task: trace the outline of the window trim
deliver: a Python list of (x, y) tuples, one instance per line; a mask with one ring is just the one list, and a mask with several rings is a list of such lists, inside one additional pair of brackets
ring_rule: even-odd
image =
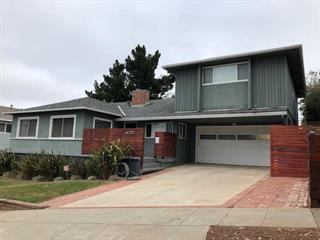
[(95, 121), (98, 120), (106, 122), (110, 122), (110, 128), (113, 128), (113, 121), (109, 119), (102, 118), (96, 117), (95, 117), (93, 119), (93, 129), (95, 129)]
[[(60, 140), (66, 140), (75, 139), (76, 120), (76, 114), (71, 114), (69, 115), (51, 115), (50, 118), (49, 133), (48, 137), (49, 139)], [(52, 137), (52, 133), (53, 119), (58, 119), (60, 118), (73, 118), (74, 120), (73, 129), (72, 134), (73, 132), (73, 136), (71, 137)]]
[[(185, 140), (187, 139), (187, 124), (179, 122), (178, 125), (178, 139)], [(184, 127), (185, 131), (185, 134), (183, 134), (183, 131), (181, 136), (180, 131), (180, 125)], [(185, 135), (185, 137), (182, 136)]]
[[(39, 122), (39, 118), (40, 120), (39, 116), (31, 116), (29, 117), (18, 117), (17, 122), (16, 138), (21, 139), (36, 139), (38, 138)], [(37, 120), (36, 128), (36, 132), (35, 136), (20, 136), (20, 130), (21, 120)]]
[(125, 122), (124, 124), (124, 128), (127, 129), (126, 125), (129, 123), (130, 124), (135, 124), (136, 125), (135, 129), (136, 127), (137, 129), (137, 122)]
[[(201, 74), (202, 74), (201, 78), (201, 82), (202, 86), (217, 85), (225, 84), (234, 83), (248, 82), (249, 80), (250, 79), (246, 79), (236, 80), (232, 81), (224, 82), (215, 83), (214, 80), (214, 68), (223, 67), (229, 66), (236, 65), (236, 73), (237, 79), (238, 79), (238, 65), (243, 64), (249, 64), (249, 61), (244, 61), (240, 62), (232, 63), (218, 65), (214, 65), (205, 67), (202, 68)], [(209, 69), (211, 68), (213, 69), (212, 74), (212, 82), (210, 83), (204, 83), (204, 77), (203, 70), (205, 69)]]

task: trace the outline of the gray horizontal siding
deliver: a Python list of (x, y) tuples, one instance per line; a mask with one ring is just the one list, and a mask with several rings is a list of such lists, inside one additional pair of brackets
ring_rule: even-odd
[(197, 110), (198, 88), (198, 70), (197, 68), (193, 68), (191, 69), (187, 69), (178, 71), (174, 73), (175, 77), (176, 77), (175, 96), (176, 101), (175, 108), (176, 111), (193, 111)]
[(242, 108), (248, 108), (248, 82), (238, 82), (236, 83), (232, 83), (212, 85), (208, 85), (202, 86), (201, 91), (201, 106), (203, 110), (225, 109), (229, 109), (233, 108), (237, 109)]

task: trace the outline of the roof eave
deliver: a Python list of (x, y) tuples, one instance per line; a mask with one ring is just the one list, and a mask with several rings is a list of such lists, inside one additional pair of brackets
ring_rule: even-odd
[(114, 116), (118, 117), (122, 117), (122, 115), (121, 114), (117, 114), (109, 111), (105, 111), (92, 108), (86, 107), (72, 107), (70, 108), (59, 108), (45, 109), (41, 109), (35, 110), (37, 109), (31, 110), (25, 110), (10, 112), (5, 112), (2, 114), (9, 115), (15, 115), (29, 113), (49, 112), (56, 111), (62, 111), (79, 110), (86, 110), (96, 112), (103, 113)]

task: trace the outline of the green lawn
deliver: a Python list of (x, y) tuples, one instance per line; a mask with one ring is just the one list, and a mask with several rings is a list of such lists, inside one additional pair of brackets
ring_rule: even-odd
[(57, 182), (42, 182), (26, 181), (10, 179), (4, 177), (0, 177), (0, 198), (3, 198), (16, 200), (33, 203), (38, 203), (59, 196), (88, 189), (95, 187), (112, 182), (111, 180), (106, 181), (98, 180), (89, 181), (85, 180), (78, 180), (70, 181), (72, 180)]

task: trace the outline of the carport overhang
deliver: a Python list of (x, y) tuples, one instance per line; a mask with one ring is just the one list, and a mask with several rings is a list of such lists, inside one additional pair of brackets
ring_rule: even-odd
[(230, 113), (222, 113), (216, 114), (209, 112), (205, 112), (193, 114), (189, 114), (165, 116), (152, 116), (130, 117), (125, 117), (114, 120), (118, 122), (137, 121), (164, 121), (173, 120), (182, 121), (187, 123), (199, 125), (206, 124), (210, 123), (210, 124), (233, 125), (240, 125), (247, 124), (251, 125), (264, 124), (282, 124), (286, 118), (288, 114), (287, 110), (281, 110), (283, 111), (261, 112), (252, 112)]

